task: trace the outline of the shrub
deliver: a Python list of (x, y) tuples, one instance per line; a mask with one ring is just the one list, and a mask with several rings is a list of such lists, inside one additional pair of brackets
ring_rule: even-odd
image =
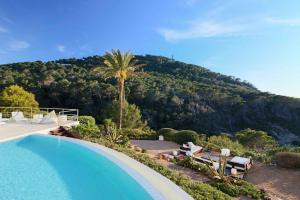
[(157, 139), (157, 137), (156, 132), (149, 128), (150, 127), (146, 127), (143, 129), (138, 129), (140, 128), (135, 129), (127, 128), (122, 128), (122, 131), (124, 135), (131, 139)]
[(80, 137), (81, 138), (87, 135), (91, 135), (95, 136), (99, 135), (100, 131), (99, 133), (99, 128), (95, 125), (87, 124), (89, 125), (80, 125), (73, 127), (72, 126), (71, 132), (75, 134), (75, 135)]
[(198, 139), (199, 141), (199, 137), (198, 135), (195, 131), (189, 130), (181, 130), (183, 131), (179, 131), (176, 133), (175, 140), (176, 143), (181, 144), (189, 142), (197, 143)]
[(287, 152), (281, 152), (276, 154), (274, 159), (277, 165), (281, 167), (288, 168), (300, 169), (300, 155), (299, 153)]
[(252, 159), (260, 161), (266, 163), (270, 163), (273, 157), (273, 156), (267, 154), (269, 153), (255, 151), (251, 150), (249, 150), (245, 152), (244, 155), (246, 157), (251, 157)]
[(177, 130), (170, 128), (163, 128), (158, 131), (158, 135), (163, 135), (165, 140), (170, 141), (175, 141)]
[(260, 150), (268, 150), (274, 148), (277, 144), (277, 143), (274, 138), (273, 138), (266, 133), (266, 132), (261, 131), (257, 131), (247, 128), (249, 129), (246, 129), (236, 133), (236, 137), (240, 143), (247, 147), (251, 149)]
[(98, 127), (95, 123), (95, 119), (93, 117), (89, 116), (80, 116), (79, 119), (80, 124), (78, 126), (72, 127), (71, 132), (78, 136), (82, 138), (83, 137), (87, 135), (92, 136), (99, 136), (100, 132), (99, 128)]
[(237, 180), (235, 183), (217, 182), (212, 183), (212, 187), (213, 186), (225, 193), (233, 197), (237, 197), (243, 195), (250, 196), (254, 199), (262, 199), (263, 197), (263, 195), (260, 190), (257, 189), (255, 185), (246, 181), (241, 180)]
[(117, 129), (117, 125), (110, 119), (105, 119), (103, 125), (101, 125), (101, 131), (102, 135), (103, 135), (112, 143), (120, 144), (124, 145), (128, 144), (130, 140), (129, 139), (126, 135), (124, 135), (123, 131), (119, 129)]
[(90, 124), (91, 125), (95, 125), (96, 124), (95, 119), (91, 116), (79, 116), (78, 120), (79, 120), (80, 125), (86, 125)]
[(193, 158), (191, 157), (187, 157), (182, 160), (176, 160), (175, 163), (181, 166), (189, 168), (199, 172), (206, 173), (208, 173), (208, 167), (204, 164), (195, 162)]
[(228, 137), (223, 135), (224, 136), (211, 136), (208, 140), (208, 142), (217, 146), (221, 149), (222, 148), (226, 148), (230, 149), (232, 154), (235, 155), (243, 155), (245, 151), (244, 147), (238, 142), (237, 141), (233, 141), (229, 138)]
[(296, 149), (295, 147), (293, 151), (296, 153), (300, 153), (300, 147), (296, 147)]

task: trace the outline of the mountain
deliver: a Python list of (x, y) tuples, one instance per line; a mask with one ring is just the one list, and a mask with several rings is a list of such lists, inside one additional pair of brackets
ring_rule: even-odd
[[(247, 128), (266, 131), (283, 143), (300, 144), (300, 99), (261, 92), (251, 84), (236, 78), (216, 73), (199, 66), (188, 64), (164, 57), (147, 55), (145, 56), (136, 56), (139, 61), (146, 64), (142, 73), (138, 76), (130, 78), (126, 83), (126, 92), (128, 101), (137, 105), (141, 108), (143, 117), (154, 130), (164, 127), (171, 127), (177, 129), (192, 129), (199, 132), (209, 134), (230, 133)], [(46, 62), (37, 61), (0, 65), (0, 89), (12, 84), (18, 84), (35, 94), (41, 106), (48, 107), (58, 107), (79, 108), (81, 114), (94, 115), (99, 122), (107, 117), (112, 100), (118, 97), (116, 81), (112, 79), (104, 80), (95, 75), (92, 71), (93, 67), (102, 65), (103, 59), (100, 55), (78, 59), (72, 58)]]

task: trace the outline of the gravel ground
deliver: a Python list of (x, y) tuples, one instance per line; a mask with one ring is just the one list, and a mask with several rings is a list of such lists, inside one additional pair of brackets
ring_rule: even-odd
[(250, 170), (246, 178), (246, 180), (253, 183), (259, 187), (265, 189), (272, 199), (277, 200), (300, 200), (300, 170), (292, 170), (280, 168), (273, 166), (267, 166), (261, 163), (254, 163), (254, 167)]

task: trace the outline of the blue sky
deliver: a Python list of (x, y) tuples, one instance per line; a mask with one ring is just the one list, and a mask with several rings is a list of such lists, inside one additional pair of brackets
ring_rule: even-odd
[(48, 60), (73, 57), (80, 57), (104, 53), (113, 48), (118, 48), (122, 50), (129, 50), (137, 54), (155, 54), (169, 57), (173, 56), (178, 60), (203, 66), (217, 72), (238, 77), (252, 83), (261, 90), (300, 98), (300, 1), (296, 0), (158, 0), (45, 0), (0, 0), (0, 63), (8, 63), (21, 61)]

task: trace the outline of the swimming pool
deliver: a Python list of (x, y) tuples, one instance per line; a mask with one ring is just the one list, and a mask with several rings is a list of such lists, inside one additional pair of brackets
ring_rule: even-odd
[[(108, 154), (104, 147), (93, 150), (94, 147), (88, 148), (84, 145), (80, 145), (78, 141), (74, 142), (69, 139), (60, 138), (49, 136), (33, 135), (0, 144), (0, 200), (12, 199), (49, 200), (57, 199), (62, 200), (73, 200), (106, 199), (117, 200), (128, 199), (132, 200), (137, 199), (141, 200), (160, 199), (168, 199), (161, 192), (139, 173), (122, 163), (118, 158)], [(189, 196), (185, 194), (177, 188), (172, 185), (174, 191), (178, 190), (180, 195), (185, 199), (189, 199)]]

